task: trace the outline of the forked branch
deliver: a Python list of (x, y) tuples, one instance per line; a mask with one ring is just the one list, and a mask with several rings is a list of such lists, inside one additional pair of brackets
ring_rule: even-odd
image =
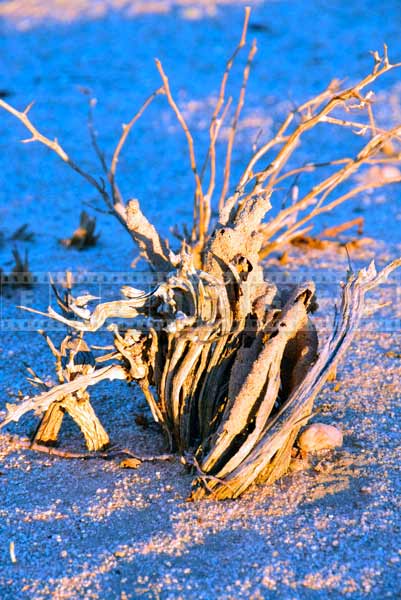
[[(163, 88), (160, 88), (150, 95), (141, 108), (129, 123), (123, 127), (123, 131), (115, 149), (110, 167), (107, 172), (107, 176), (110, 186), (110, 193), (107, 189), (105, 182), (101, 179), (97, 179), (81, 167), (66, 152), (57, 139), (52, 140), (40, 132), (29, 118), (28, 114), (32, 107), (33, 103), (21, 112), (0, 98), (0, 107), (18, 119), (28, 130), (33, 136), (22, 142), (38, 142), (50, 149), (56, 154), (71, 168), (90, 184), (101, 196), (109, 210), (120, 222), (129, 233), (134, 241), (144, 253), (146, 258), (155, 269), (169, 270), (172, 266), (169, 260), (165, 246), (152, 225), (151, 236), (148, 240), (149, 230), (149, 222), (142, 213), (138, 202), (135, 203), (135, 219), (128, 220), (127, 208), (119, 191), (115, 181), (118, 158), (125, 142), (133, 126), (156, 96), (164, 92)], [(100, 157), (101, 151), (97, 147), (97, 154), (104, 170), (105, 163), (104, 158)], [(154, 255), (152, 252), (152, 248), (157, 249)], [(133, 223), (135, 228), (130, 228)]]

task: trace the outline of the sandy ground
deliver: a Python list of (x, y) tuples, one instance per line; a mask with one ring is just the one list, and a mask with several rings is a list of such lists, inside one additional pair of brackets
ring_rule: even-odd
[[(69, 461), (21, 450), (11, 436), (27, 437), (33, 430), (37, 418), (29, 416), (0, 434), (0, 600), (67, 598), (119, 599), (356, 598), (399, 598), (401, 594), (400, 478), (401, 280), (398, 275), (374, 297), (392, 303), (376, 321), (366, 319), (337, 377), (318, 397), (316, 420), (338, 425), (346, 435), (342, 449), (313, 459), (311, 469), (291, 474), (273, 486), (254, 488), (237, 502), (186, 503), (191, 477), (179, 463), (142, 464), (136, 472), (119, 468), (118, 460)], [(235, 46), (241, 26), (242, 2), (110, 2), (17, 0), (0, 3), (0, 89), (7, 100), (21, 108), (35, 98), (32, 117), (51, 136), (57, 136), (71, 154), (93, 172), (98, 172), (86, 129), (87, 100), (78, 89), (89, 87), (98, 100), (95, 116), (101, 144), (110, 155), (120, 127), (159, 83), (152, 60), (161, 57), (183, 111), (204, 148), (207, 122), (226, 57)], [(98, 246), (83, 253), (65, 251), (57, 242), (75, 229), (82, 202), (98, 202), (92, 191), (42, 148), (17, 144), (25, 132), (6, 114), (0, 115), (0, 230), (5, 234), (0, 250), (0, 267), (10, 268), (11, 249), (10, 234), (25, 221), (36, 234), (35, 241), (19, 245), (29, 250), (31, 267), (42, 283), (31, 289), (2, 293), (0, 355), (2, 409), (18, 390), (28, 393), (23, 364), (25, 360), (46, 376), (52, 376), (52, 359), (34, 330), (43, 323), (24, 317), (14, 306), (25, 303), (44, 309), (50, 300), (46, 273), (71, 269), (85, 279), (80, 286), (110, 298), (128, 273), (135, 253), (118, 224), (102, 213), (98, 217), (101, 236)], [(371, 68), (369, 52), (387, 42), (392, 56), (401, 60), (401, 44), (398, 27), (401, 10), (398, 0), (334, 2), (314, 0), (307, 3), (296, 1), (254, 2), (250, 33), (257, 38), (259, 47), (242, 122), (233, 171), (238, 172), (260, 127), (266, 138), (285, 109), (322, 89), (333, 76), (356, 78)], [(146, 212), (167, 236), (169, 225), (190, 219), (192, 186), (183, 139), (166, 105), (161, 101), (152, 106), (130, 140), (118, 169), (124, 194), (140, 197)], [(376, 257), (379, 266), (400, 254), (401, 203), (399, 189), (390, 189), (363, 197), (324, 219), (323, 226), (363, 214), (367, 235), (377, 240), (352, 257), (356, 266)], [(147, 413), (144, 401), (135, 389), (116, 383), (99, 385), (92, 400), (113, 441), (142, 453), (163, 451), (165, 442), (153, 426), (143, 429), (134, 422), (134, 415)], [(348, 267), (344, 254), (291, 251), (286, 273), (296, 270), (316, 279), (321, 306), (318, 316), (322, 329), (331, 313), (337, 283)], [(331, 152), (350, 152), (354, 140), (341, 142), (334, 135), (318, 132), (306, 147), (322, 158)], [(384, 79), (380, 93), (391, 108), (380, 115), (384, 122), (400, 116), (398, 74)], [(63, 448), (82, 449), (82, 438), (71, 422), (65, 425), (61, 441)], [(235, 93), (241, 74), (240, 67), (233, 75), (231, 93)], [(12, 562), (9, 544), (14, 543), (16, 562)], [(103, 277), (103, 284), (92, 282), (94, 273)], [(280, 264), (274, 259), (268, 267), (276, 271)]]

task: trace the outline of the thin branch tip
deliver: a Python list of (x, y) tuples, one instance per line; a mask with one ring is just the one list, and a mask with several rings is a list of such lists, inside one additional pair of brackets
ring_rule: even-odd
[(28, 114), (34, 105), (35, 104), (35, 100), (32, 100), (27, 106), (23, 112), (24, 115), (28, 115)]

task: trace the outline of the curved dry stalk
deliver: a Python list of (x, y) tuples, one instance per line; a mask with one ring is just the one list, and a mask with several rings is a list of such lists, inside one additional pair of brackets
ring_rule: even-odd
[(163, 286), (161, 285), (153, 291), (149, 293), (142, 293), (136, 297), (132, 297), (127, 300), (112, 301), (104, 303), (98, 304), (91, 313), (89, 309), (80, 307), (78, 300), (71, 297), (68, 307), (80, 320), (68, 318), (58, 313), (49, 305), (47, 313), (28, 307), (21, 306), (17, 308), (47, 317), (62, 323), (72, 329), (82, 332), (94, 332), (99, 330), (109, 318), (135, 319), (140, 313), (139, 309), (145, 306), (147, 300), (153, 296), (157, 296), (158, 293), (163, 294)]
[(220, 118), (215, 121), (212, 120), (210, 127), (210, 143), (207, 155), (202, 170), (201, 179), (202, 179), (207, 166), (208, 161), (210, 161), (210, 177), (209, 186), (205, 198), (205, 203), (207, 207), (206, 223), (205, 230), (208, 230), (210, 223), (212, 205), (211, 204), (213, 194), (216, 182), (216, 144), (221, 127), (224, 122), (231, 105), (232, 99), (231, 96), (226, 104), (226, 105)]
[[(203, 166), (201, 180), (206, 169), (209, 159), (210, 161), (210, 178), (208, 190), (205, 196), (205, 224), (204, 228), (207, 233), (209, 227), (211, 214), (211, 203), (216, 181), (216, 143), (221, 126), (229, 109), (231, 102), (231, 97), (225, 107), (220, 118), (219, 115), (225, 101), (226, 88), (230, 72), (237, 56), (240, 51), (246, 44), (246, 38), (251, 11), (250, 7), (245, 7), (243, 27), (240, 40), (231, 57), (227, 60), (225, 70), (220, 84), (220, 88), (216, 105), (211, 118), (209, 129), (209, 135), (210, 139), (209, 146)], [(194, 226), (198, 219), (196, 212), (196, 199), (195, 197), (194, 210), (195, 208), (194, 219)], [(238, 120), (240, 110), (237, 106)]]
[(221, 81), (217, 104), (213, 113), (211, 123), (211, 128), (218, 118), (221, 109), (224, 103), (225, 97), (225, 93), (229, 75), (237, 55), (240, 51), (246, 44), (246, 39), (251, 9), (250, 7), (245, 7), (243, 27), (240, 40), (232, 55), (227, 61), (225, 70)]
[(6, 418), (0, 423), (0, 429), (12, 422), (17, 422), (25, 414), (30, 411), (39, 412), (46, 411), (53, 403), (58, 401), (64, 397), (81, 389), (85, 389), (89, 386), (92, 386), (105, 379), (110, 380), (118, 379), (123, 380), (127, 379), (127, 371), (121, 365), (111, 365), (95, 371), (91, 374), (78, 377), (70, 382), (55, 386), (50, 390), (39, 395), (25, 400), (19, 404), (6, 403), (7, 414)]

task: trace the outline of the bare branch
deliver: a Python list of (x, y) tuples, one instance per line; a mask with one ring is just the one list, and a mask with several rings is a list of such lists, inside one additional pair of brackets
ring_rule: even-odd
[(91, 139), (92, 145), (101, 165), (103, 172), (107, 175), (108, 170), (105, 155), (99, 145), (97, 133), (94, 126), (93, 109), (97, 102), (96, 98), (90, 98), (88, 102), (88, 128)]
[(39, 142), (53, 151), (74, 170), (77, 172), (93, 186), (103, 195), (101, 187), (95, 178), (88, 173), (84, 171), (71, 159), (59, 143), (57, 139), (51, 140), (39, 132), (28, 117), (28, 112), (33, 103), (31, 103), (25, 111), (21, 112), (16, 109), (2, 99), (0, 99), (0, 106), (15, 117), (33, 134), (29, 141), (35, 142)]
[[(231, 97), (228, 101), (224, 109), (221, 117), (219, 117), (220, 113), (225, 101), (226, 88), (230, 72), (237, 56), (240, 51), (246, 44), (246, 38), (249, 20), (251, 11), (250, 7), (245, 7), (244, 22), (240, 40), (232, 55), (227, 61), (225, 70), (221, 81), (219, 93), (216, 105), (210, 122), (209, 133), (210, 141), (209, 146), (202, 170), (201, 179), (203, 179), (203, 175), (210, 158), (210, 178), (209, 187), (205, 199), (205, 219), (206, 223), (205, 228), (206, 232), (210, 223), (211, 205), (212, 197), (215, 185), (216, 165), (216, 161), (215, 148), (220, 128), (231, 103)], [(195, 203), (195, 217), (194, 222), (197, 217), (196, 212), (196, 201)]]
[(198, 206), (199, 212), (199, 218), (197, 235), (199, 242), (203, 243), (205, 235), (204, 221), (205, 203), (201, 180), (197, 168), (193, 138), (190, 132), (187, 124), (181, 112), (173, 98), (171, 92), (167, 76), (164, 71), (160, 60), (156, 59), (155, 62), (162, 80), (167, 99), (177, 118), (185, 134), (187, 140), (190, 162), (191, 169), (194, 175), (196, 191), (196, 206)]
[(111, 185), (114, 204), (122, 202), (121, 195), (118, 190), (115, 182), (117, 165), (121, 151), (133, 127), (148, 107), (158, 95), (164, 93), (164, 87), (160, 87), (151, 94), (145, 101), (142, 106), (130, 121), (122, 126), (122, 133), (113, 153), (110, 169), (108, 171), (107, 175)]
[[(136, 205), (135, 229), (131, 230), (127, 222), (127, 211), (115, 182), (115, 173), (119, 155), (129, 133), (135, 123), (156, 95), (163, 93), (164, 88), (159, 88), (147, 99), (142, 107), (125, 128), (113, 155), (112, 165), (107, 174), (112, 188), (112, 198), (107, 191), (104, 180), (100, 179), (99, 181), (73, 161), (59, 143), (57, 139), (51, 140), (38, 131), (27, 116), (31, 105), (22, 113), (0, 98), (0, 106), (19, 120), (32, 134), (31, 142), (39, 142), (54, 152), (75, 171), (97, 190), (110, 210), (130, 234), (136, 243), (144, 244), (157, 250), (154, 257), (156, 261), (155, 268), (162, 268), (157, 254), (164, 255), (158, 251), (163, 245), (160, 240), (156, 243), (157, 232), (142, 215), (143, 228), (141, 230), (138, 218), (140, 211), (139, 204)], [(162, 261), (164, 268), (172, 267), (165, 255)], [(105, 167), (105, 161), (99, 147), (98, 151), (103, 167)], [(92, 127), (92, 140), (97, 148), (96, 138)], [(153, 239), (146, 240), (150, 230)]]
[(246, 66), (243, 75), (243, 80), (240, 92), (239, 98), (231, 128), (228, 143), (224, 171), (224, 177), (222, 190), (219, 202), (219, 211), (221, 211), (223, 207), (229, 187), (230, 179), (231, 164), (232, 154), (238, 122), (244, 104), (246, 89), (250, 71), (252, 61), (257, 51), (256, 40), (254, 40), (249, 53)]
[[(221, 213), (221, 222), (226, 223), (232, 209), (241, 196), (243, 202), (242, 196), (247, 185), (254, 180), (254, 185), (246, 198), (258, 193), (263, 189), (263, 183), (267, 180), (267, 191), (272, 190), (283, 168), (297, 147), (300, 139), (304, 134), (326, 118), (336, 107), (345, 106), (348, 101), (356, 98), (359, 102), (358, 108), (362, 105), (366, 106), (369, 101), (361, 96), (361, 92), (378, 78), (392, 69), (400, 67), (401, 63), (391, 64), (379, 58), (378, 68), (361, 80), (354, 86), (338, 92), (338, 82), (334, 81), (321, 95), (305, 103), (289, 114), (273, 139), (268, 142), (252, 156), (240, 180), (234, 195), (227, 200), (227, 205)], [(282, 147), (272, 161), (260, 171), (255, 173), (255, 167), (259, 160), (264, 156), (276, 145), (281, 145)], [(289, 128), (296, 114), (304, 117), (291, 133), (288, 133)]]

